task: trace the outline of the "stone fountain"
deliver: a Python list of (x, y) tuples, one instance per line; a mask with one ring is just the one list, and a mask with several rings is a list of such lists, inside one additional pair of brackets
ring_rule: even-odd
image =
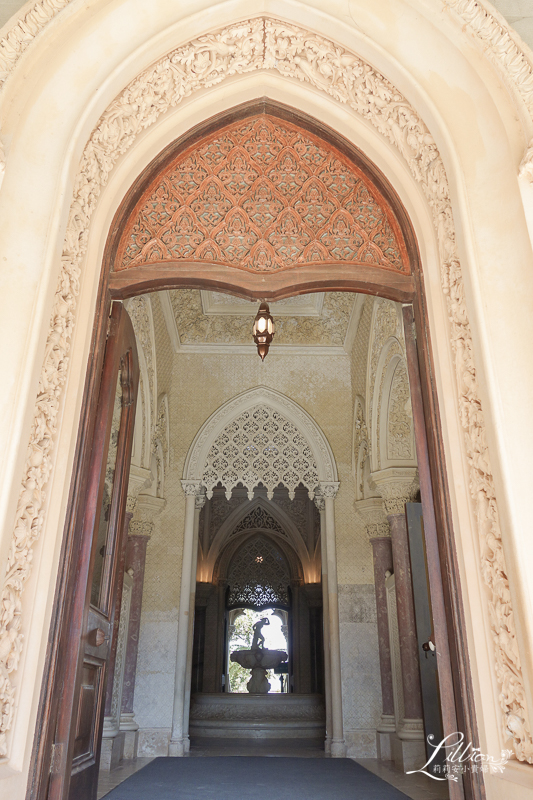
[(271, 685), (267, 678), (267, 670), (275, 668), (287, 660), (288, 656), (286, 652), (278, 650), (270, 650), (264, 647), (264, 637), (262, 633), (262, 627), (270, 623), (268, 618), (263, 618), (253, 625), (254, 635), (251, 650), (241, 650), (233, 651), (230, 656), (231, 661), (236, 662), (246, 669), (251, 669), (251, 677), (247, 684), (248, 692), (254, 694), (265, 694), (270, 691)]

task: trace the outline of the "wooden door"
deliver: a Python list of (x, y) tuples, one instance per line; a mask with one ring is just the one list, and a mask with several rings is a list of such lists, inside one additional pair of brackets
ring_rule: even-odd
[(121, 303), (114, 303), (110, 318), (92, 442), (86, 479), (83, 487), (84, 499), (80, 506), (77, 556), (71, 561), (75, 567), (75, 585), (67, 617), (68, 623), (62, 668), (60, 693), (47, 798), (51, 800), (94, 800), (96, 796), (109, 655), (118, 586), (120, 553), (125, 546), (124, 523), (139, 371), (133, 327)]

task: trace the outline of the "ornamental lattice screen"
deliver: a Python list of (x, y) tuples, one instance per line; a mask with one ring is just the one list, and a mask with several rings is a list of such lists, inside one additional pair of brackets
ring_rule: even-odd
[(289, 593), (290, 577), (289, 568), (285, 559), (272, 541), (267, 536), (259, 535), (248, 539), (236, 553), (231, 561), (228, 573), (229, 593), (228, 608), (246, 607), (258, 610), (273, 607), (280, 607), (289, 608)]
[(207, 490), (207, 497), (211, 498), (215, 487), (220, 483), (224, 486), (229, 501), (233, 487), (242, 484), (248, 491), (249, 500), (253, 498), (253, 490), (261, 483), (267, 490), (268, 498), (272, 499), (275, 487), (282, 485), (288, 489), (290, 498), (294, 499), (296, 486), (304, 484), (312, 499), (319, 480), (318, 469), (309, 443), (295, 425), (274, 409), (262, 405), (243, 412), (226, 426), (217, 437), (209, 450), (201, 481)]

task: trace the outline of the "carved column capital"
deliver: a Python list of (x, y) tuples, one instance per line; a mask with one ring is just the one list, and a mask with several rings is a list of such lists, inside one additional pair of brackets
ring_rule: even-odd
[(412, 502), (415, 498), (419, 490), (418, 472), (416, 468), (410, 468), (394, 467), (376, 472), (371, 474), (371, 479), (383, 501), (387, 515), (403, 514), (405, 503)]
[(390, 537), (390, 527), (387, 519), (383, 502), (382, 497), (377, 497), (354, 502), (354, 507), (357, 515), (364, 525), (369, 540), (375, 538)]
[(153, 531), (154, 520), (166, 505), (166, 500), (146, 494), (139, 494), (136, 501), (135, 510), (129, 526), (129, 535), (150, 537)]
[(143, 490), (149, 488), (153, 481), (153, 477), (150, 470), (135, 465), (131, 465), (130, 470), (128, 485), (127, 501), (126, 508), (127, 512), (134, 513), (139, 495)]
[(335, 499), (339, 489), (340, 483), (332, 481), (330, 482), (323, 481), (318, 484), (318, 488), (316, 491), (316, 495), (320, 496), (326, 499), (331, 498)]
[(201, 480), (197, 479), (185, 479), (181, 481), (182, 488), (186, 496), (200, 496), (202, 490), (205, 491)]

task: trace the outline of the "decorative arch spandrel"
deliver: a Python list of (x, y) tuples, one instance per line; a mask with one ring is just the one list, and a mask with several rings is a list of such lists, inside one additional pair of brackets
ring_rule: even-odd
[(229, 124), (182, 149), (146, 187), (128, 218), (120, 239), (115, 265), (116, 272), (144, 266), (198, 262), (224, 265), (255, 273), (274, 272), (309, 264), (320, 265), (347, 264), (372, 266), (409, 276), (411, 269), (404, 236), (394, 211), (370, 176), (337, 148), (296, 124), (263, 112)]

